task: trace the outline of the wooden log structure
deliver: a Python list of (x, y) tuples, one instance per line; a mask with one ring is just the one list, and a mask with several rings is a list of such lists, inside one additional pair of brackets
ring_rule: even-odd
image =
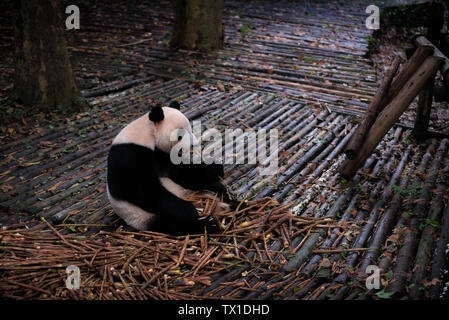
[[(442, 85), (438, 85), (433, 88), (433, 94), (435, 102), (449, 101), (449, 72), (448, 74), (449, 68), (449, 59), (446, 57), (449, 53), (449, 34), (440, 34), (440, 49), (442, 50), (436, 49), (435, 54), (445, 59), (445, 62), (440, 69), (442, 73), (444, 81)], [(423, 44), (428, 45), (430, 41), (421, 35), (419, 35), (414, 37), (413, 42), (414, 48), (416, 48), (415, 46)]]
[[(368, 108), (365, 115), (348, 144), (345, 151), (346, 154), (349, 159), (355, 159), (357, 155), (357, 150), (359, 150), (365, 139), (367, 133), (372, 125), (375, 121), (377, 116), (392, 100), (399, 92), (406, 82), (415, 72), (425, 59), (433, 53), (434, 49), (432, 46), (425, 45), (418, 48), (407, 62), (403, 66), (399, 74), (391, 84), (391, 78), (394, 76), (396, 65), (398, 59), (395, 59), (390, 70), (392, 70), (390, 74), (385, 78)], [(388, 85), (390, 82), (391, 86)]]
[[(416, 138), (421, 139), (427, 136), (432, 102), (434, 93), (436, 93), (434, 83), (429, 82), (419, 95), (419, 99), (416, 118), (414, 126), (413, 134)], [(449, 58), (423, 35), (414, 36), (414, 45), (419, 46), (432, 46), (434, 50), (433, 55), (444, 60), (440, 67), (440, 71), (443, 77), (443, 81), (444, 85), (443, 88), (439, 88), (438, 93), (439, 99), (435, 101), (441, 101), (442, 89), (447, 93), (449, 86)]]
[(383, 137), (394, 124), (420, 91), (424, 88), (427, 83), (435, 73), (443, 62), (442, 58), (434, 56), (429, 56), (403, 87), (399, 93), (379, 115), (367, 134), (366, 139), (355, 159), (346, 162), (341, 173), (342, 176), (346, 178), (352, 177), (355, 173), (374, 150)]
[(415, 46), (419, 47), (423, 47), (423, 46), (427, 47), (429, 46), (433, 47), (434, 50), (433, 55), (442, 59), (443, 59), (443, 63), (440, 66), (440, 71), (443, 76), (444, 82), (445, 85), (449, 87), (449, 58), (445, 55), (431, 42), (424, 36), (422, 35), (418, 35), (414, 37), (413, 42)]

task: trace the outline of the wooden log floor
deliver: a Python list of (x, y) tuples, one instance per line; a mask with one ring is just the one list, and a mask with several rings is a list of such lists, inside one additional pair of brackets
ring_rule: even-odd
[[(225, 43), (223, 49), (208, 54), (184, 51), (171, 52), (168, 47), (173, 17), (169, 1), (84, 1), (79, 1), (81, 13), (81, 30), (66, 31), (68, 46), (78, 84), (92, 108), (88, 111), (57, 120), (50, 126), (11, 138), (3, 136), (0, 148), (0, 223), (4, 232), (17, 229), (18, 233), (41, 228), (45, 231), (52, 232), (40, 218), (55, 226), (63, 236), (92, 235), (101, 230), (112, 232), (122, 224), (112, 211), (105, 194), (106, 158), (111, 141), (122, 127), (148, 110), (149, 102), (178, 100), (189, 120), (201, 120), (203, 127), (219, 129), (279, 129), (279, 173), (274, 176), (260, 176), (260, 165), (240, 164), (226, 166), (226, 183), (239, 199), (263, 200), (268, 197), (279, 202), (273, 207), (291, 204), (297, 216), (318, 221), (306, 232), (298, 232), (302, 227), (285, 220), (288, 228), (278, 227), (270, 237), (263, 236), (250, 241), (254, 254), (245, 256), (244, 261), (207, 274), (209, 281), (197, 281), (194, 298), (303, 299), (364, 299), (399, 298), (439, 299), (442, 289), (449, 229), (448, 183), (449, 171), (449, 142), (447, 138), (434, 138), (418, 142), (411, 135), (410, 116), (405, 116), (391, 129), (365, 164), (349, 182), (338, 175), (338, 168), (345, 158), (343, 150), (353, 132), (358, 119), (375, 93), (378, 85), (375, 70), (366, 54), (372, 32), (365, 27), (365, 8), (356, 1), (327, 2), (323, 1), (284, 2), (280, 1), (225, 1), (224, 18)], [(1, 87), (5, 88), (12, 83), (13, 61), (11, 17), (1, 17)], [(381, 266), (381, 289), (366, 289), (363, 275), (369, 265)], [(0, 263), (10, 257), (4, 234), (0, 234)], [(3, 277), (0, 286), (12, 290), (18, 286)], [(15, 106), (9, 99), (1, 98), (2, 109)], [(316, 227), (328, 217), (335, 225)], [(179, 284), (168, 276), (168, 291)], [(6, 0), (0, 11), (11, 12), (11, 7)], [(193, 275), (202, 278), (201, 268)], [(187, 288), (182, 295), (176, 297), (189, 297)], [(155, 294), (152, 298), (174, 297)], [(210, 249), (216, 239), (207, 240)], [(164, 271), (157, 275), (164, 282)], [(71, 298), (90, 298), (86, 295)]]

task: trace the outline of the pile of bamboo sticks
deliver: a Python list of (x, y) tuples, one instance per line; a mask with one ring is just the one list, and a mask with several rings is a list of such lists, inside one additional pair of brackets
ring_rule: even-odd
[[(175, 237), (153, 232), (142, 232), (126, 231), (121, 228), (113, 232), (102, 230), (95, 234), (87, 235), (80, 233), (66, 233), (64, 227), (52, 225), (43, 219), (40, 226), (29, 229), (23, 224), (3, 228), (0, 232), (0, 268), (2, 275), (0, 279), (0, 291), (4, 298), (23, 299), (195, 299), (204, 297), (201, 292), (212, 283), (212, 276), (218, 273), (227, 272), (239, 266), (246, 265), (255, 270), (262, 264), (271, 264), (272, 269), (281, 268), (286, 259), (277, 262), (280, 266), (274, 266), (275, 257), (280, 253), (268, 249), (267, 241), (277, 238), (281, 239), (285, 249), (289, 247), (291, 239), (302, 234), (305, 238), (316, 228), (325, 229), (338, 227), (347, 228), (346, 224), (340, 224), (329, 218), (294, 217), (289, 209), (290, 204), (280, 206), (275, 200), (268, 198), (240, 203), (234, 212), (227, 210), (216, 212), (218, 201), (215, 196), (192, 194), (187, 199), (194, 202), (201, 215), (208, 215), (215, 211), (214, 215), (224, 229), (223, 234), (213, 235), (202, 234)], [(71, 265), (77, 266), (80, 270), (81, 287), (77, 290), (66, 288), (66, 268)], [(289, 253), (293, 254), (303, 246), (303, 241)]]

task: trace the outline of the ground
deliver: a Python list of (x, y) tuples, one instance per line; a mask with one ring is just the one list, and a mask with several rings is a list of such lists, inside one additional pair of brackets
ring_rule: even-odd
[[(1, 76), (1, 109), (7, 114), (1, 128), (0, 196), (1, 220), (4, 230), (49, 229), (47, 223), (32, 218), (41, 217), (56, 227), (72, 243), (74, 236), (95, 234), (100, 229), (111, 232), (123, 226), (111, 210), (105, 193), (106, 159), (109, 145), (120, 128), (147, 111), (150, 102), (177, 99), (190, 120), (201, 120), (204, 127), (227, 128), (278, 129), (280, 133), (279, 150), (280, 172), (275, 176), (261, 176), (257, 165), (227, 165), (225, 181), (239, 199), (265, 200), (269, 197), (279, 202), (277, 206), (290, 205), (303, 220), (290, 220), (289, 230), (278, 225), (269, 238), (265, 236), (250, 244), (253, 254), (245, 257), (245, 264), (208, 272), (208, 280), (195, 293), (195, 297), (306, 299), (374, 299), (394, 297), (438, 298), (440, 271), (446, 257), (445, 249), (448, 223), (447, 186), (449, 167), (448, 140), (440, 137), (418, 142), (410, 136), (414, 112), (411, 108), (388, 133), (357, 175), (350, 182), (338, 176), (338, 168), (345, 158), (343, 151), (360, 116), (375, 93), (383, 71), (389, 65), (379, 57), (368, 57), (368, 49), (372, 31), (365, 28), (365, 8), (357, 2), (267, 2), (225, 1), (224, 18), (225, 45), (223, 49), (207, 54), (184, 51), (171, 52), (168, 47), (173, 15), (169, 1), (156, 1), (150, 5), (143, 1), (119, 2), (80, 1), (81, 29), (67, 32), (69, 50), (77, 81), (91, 107), (90, 111), (74, 115), (64, 115), (64, 110), (49, 114), (36, 114), (8, 99), (13, 71), (12, 32), (8, 18), (2, 17)], [(369, 264), (382, 267), (382, 289), (367, 289), (362, 276)], [(213, 255), (207, 249), (213, 242), (196, 239), (176, 242), (172, 250), (178, 253), (185, 243), (200, 249), (200, 257), (206, 259)], [(330, 219), (325, 226), (317, 222), (304, 233), (300, 226), (304, 219), (325, 219)], [(441, 132), (447, 124), (433, 116), (430, 130)], [(162, 266), (153, 280), (165, 279)], [(6, 282), (1, 283), (11, 290), (20, 285)], [(11, 11), (6, 1), (0, 9), (5, 12)], [(244, 240), (230, 237), (231, 244)], [(171, 287), (177, 285), (174, 277), (169, 283)], [(1, 241), (16, 241), (7, 237)]]

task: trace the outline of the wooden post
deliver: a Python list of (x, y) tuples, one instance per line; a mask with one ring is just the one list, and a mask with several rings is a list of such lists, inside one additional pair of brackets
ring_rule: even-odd
[[(360, 148), (365, 138), (367, 133), (379, 114), (385, 107), (399, 92), (406, 82), (415, 72), (428, 56), (432, 55), (434, 48), (431, 46), (422, 46), (417, 49), (413, 55), (403, 66), (400, 72), (389, 87), (386, 93), (384, 89), (387, 84), (381, 86), (369, 106), (364, 117), (352, 137), (347, 146), (345, 152), (349, 159), (355, 159), (357, 155), (357, 152)], [(392, 69), (396, 66), (393, 64)]]
[(431, 109), (433, 98), (434, 81), (434, 77), (431, 77), (427, 83), (424, 88), (419, 94), (419, 98), (418, 105), (416, 113), (416, 117), (413, 131), (413, 135), (418, 139), (422, 139), (426, 137), (430, 119)]
[(416, 96), (438, 69), (443, 60), (438, 57), (432, 56), (427, 58), (424, 62), (402, 88), (399, 93), (383, 111), (379, 115), (367, 135), (365, 141), (355, 159), (346, 162), (341, 174), (344, 178), (351, 178), (375, 149), (377, 145), (406, 109)]

